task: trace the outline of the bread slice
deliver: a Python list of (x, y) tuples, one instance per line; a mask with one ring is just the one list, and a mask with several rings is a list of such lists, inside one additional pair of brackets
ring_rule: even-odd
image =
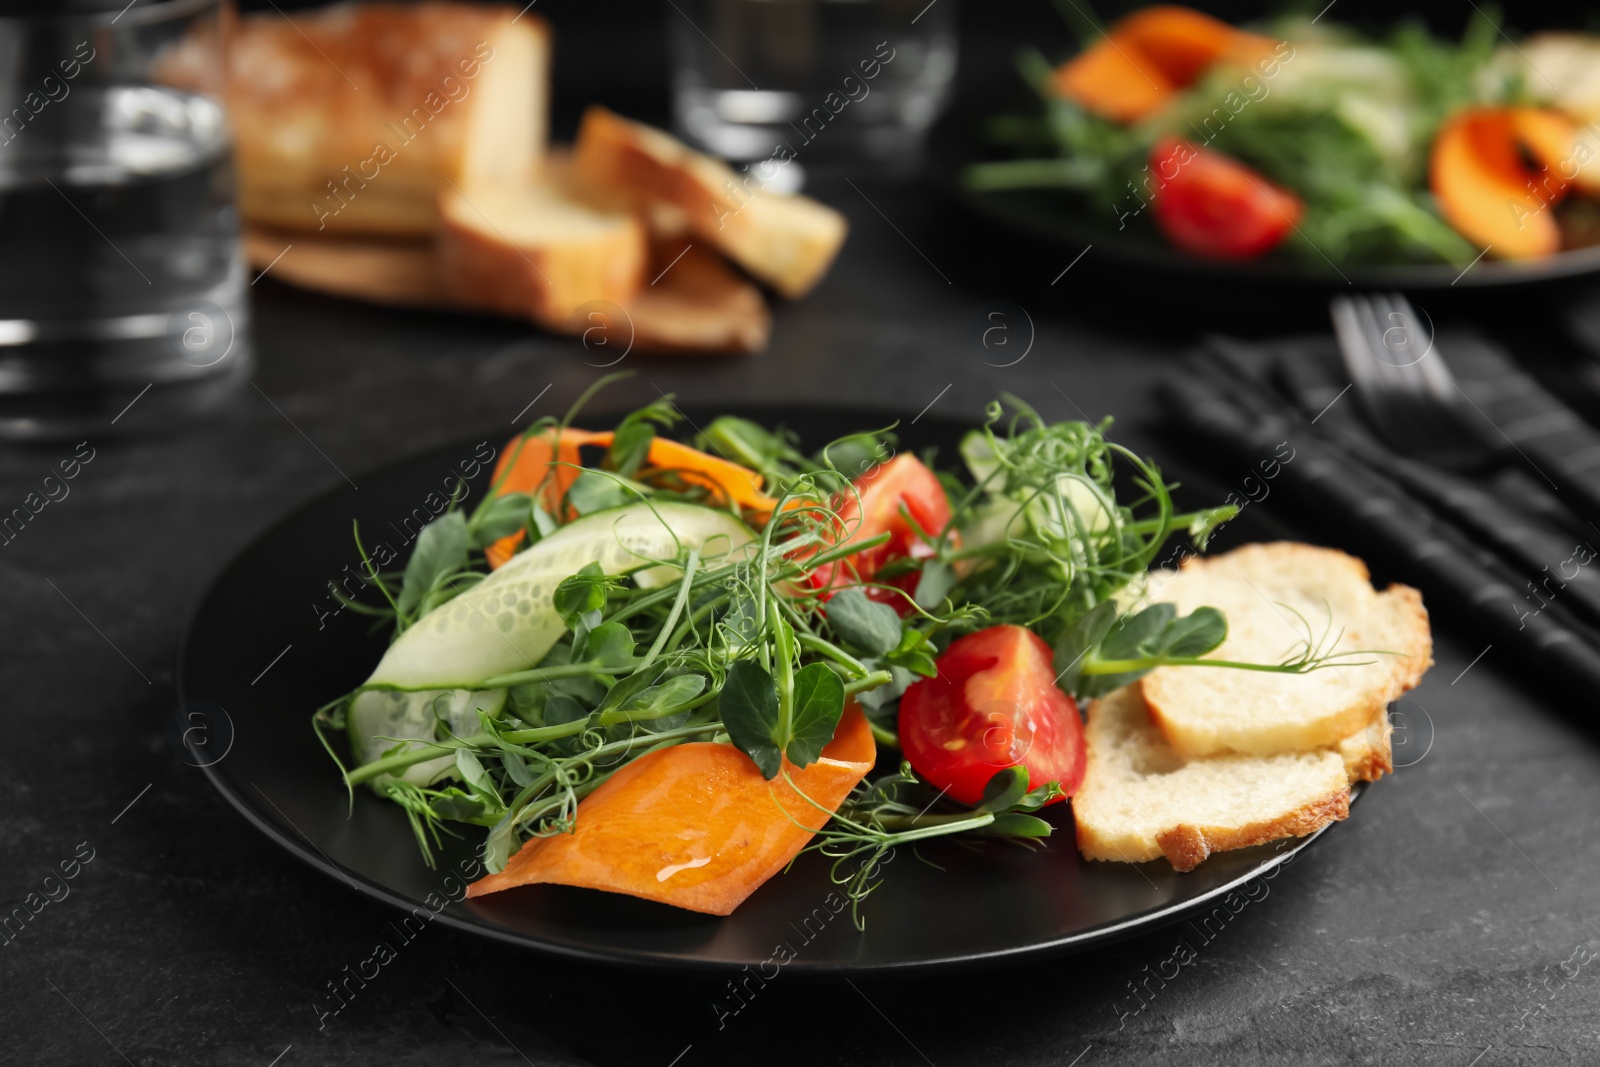
[(1248, 545), (1217, 557), (1188, 559), (1180, 571), (1152, 577), (1151, 599), (1174, 602), (1182, 614), (1207, 605), (1223, 611), (1230, 625), (1227, 639), (1209, 658), (1272, 664), (1304, 652), (1308, 626), (1314, 641), (1338, 636), (1330, 651), (1369, 653), (1352, 657), (1366, 665), (1328, 667), (1302, 674), (1280, 674), (1223, 668), (1173, 667), (1154, 670), (1138, 683), (1153, 719), (1177, 752), (1189, 758), (1227, 751), (1258, 755), (1309, 750), (1336, 745), (1376, 724), (1388, 704), (1416, 685), (1432, 661), (1428, 617), (1416, 590), (1399, 585), (1376, 593), (1364, 563), (1341, 552), (1296, 543)]
[[(243, 18), (232, 40), (226, 101), (236, 141), (240, 210), (247, 222), (334, 234), (427, 235), (435, 229), (438, 192), (448, 186), (523, 179), (538, 170), (547, 137), (549, 36), (546, 24), (532, 12), (519, 17), (517, 8), (445, 3), (363, 3), (295, 13), (292, 21), (273, 10)], [(176, 78), (186, 69), (180, 53), (167, 63)]]
[(583, 305), (598, 301), (625, 307), (634, 299), (643, 281), (648, 250), (643, 226), (631, 213), (600, 210), (573, 199), (550, 182), (488, 184), (445, 190), (440, 197), (439, 255), (449, 286), (506, 313), (523, 315), (555, 331), (573, 331), (573, 315)]
[(844, 241), (848, 225), (841, 214), (809, 198), (764, 190), (755, 176), (737, 174), (722, 162), (694, 151), (662, 131), (620, 117), (601, 107), (590, 107), (584, 115), (575, 148), (575, 165), (580, 181), (591, 187), (620, 193), (669, 232), (684, 227), (785, 296), (798, 297), (811, 289), (823, 276)]
[(1190, 871), (1213, 852), (1249, 847), (1282, 838), (1304, 836), (1349, 815), (1350, 792), (1344, 761), (1332, 750), (1258, 757), (1232, 754), (1187, 760), (1175, 751), (1153, 725), (1137, 686), (1127, 686), (1090, 703), (1087, 711), (1085, 776), (1072, 800), (1079, 850), (1090, 860), (1141, 862), (1165, 856), (1177, 871)]
[(765, 348), (770, 332), (771, 316), (759, 289), (734, 271), (718, 255), (703, 246), (681, 239), (652, 242), (650, 270), (651, 279), (626, 307), (633, 320), (636, 346), (653, 351), (705, 354), (753, 352)]

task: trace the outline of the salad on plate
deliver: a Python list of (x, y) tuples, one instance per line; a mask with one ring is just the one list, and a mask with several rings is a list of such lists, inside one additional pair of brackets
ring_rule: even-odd
[[(361, 551), (372, 595), (346, 602), (394, 633), (366, 683), (317, 710), (314, 725), (349, 789), (369, 789), (404, 810), (425, 859), (447, 834), (479, 826), (486, 874), (470, 896), (541, 882), (589, 887), (724, 916), (808, 848), (828, 858), (858, 917), (890, 850), (944, 837), (999, 847), (1037, 844), (1053, 832), (1048, 810), (1074, 796), (1094, 760), (1079, 705), (1161, 671), (1291, 678), (1333, 667), (1359, 671), (1389, 655), (1356, 647), (1328, 613), (1301, 612), (1284, 656), (1228, 656), (1229, 619), (1215, 607), (1159, 601), (1147, 576), (1185, 541), (1199, 548), (1236, 507), (1180, 512), (1158, 467), (1108, 438), (1110, 422), (1048, 421), (1013, 396), (994, 403), (951, 458), (900, 451), (892, 427), (868, 428), (806, 453), (793, 434), (728, 415), (709, 422), (687, 444), (666, 436), (682, 416), (665, 395), (600, 433), (575, 426), (586, 396), (563, 419), (543, 418), (512, 439), (475, 509), (452, 508), (423, 530), (403, 571), (386, 572)], [(1343, 766), (1329, 749), (1319, 754), (1345, 786)]]

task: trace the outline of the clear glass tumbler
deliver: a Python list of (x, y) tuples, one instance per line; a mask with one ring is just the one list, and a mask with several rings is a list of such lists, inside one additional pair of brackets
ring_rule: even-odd
[(714, 154), (742, 162), (790, 156), (799, 164), (859, 158), (888, 162), (914, 157), (925, 132), (946, 102), (956, 64), (955, 0), (670, 0), (666, 12), (673, 47), (675, 119), (681, 133)]
[(0, 438), (48, 439), (160, 426), (217, 407), (252, 375), (245, 270), (239, 248), (230, 135), (222, 104), (227, 0), (72, 0), (46, 5), (0, 0)]

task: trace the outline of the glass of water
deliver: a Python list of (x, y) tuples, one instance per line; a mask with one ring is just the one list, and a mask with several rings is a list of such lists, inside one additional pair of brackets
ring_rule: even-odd
[[(915, 157), (923, 136), (947, 100), (956, 62), (955, 0), (671, 0), (665, 10), (673, 48), (675, 119), (681, 133), (716, 155), (744, 162), (773, 158), (802, 165), (853, 158), (893, 163)], [(797, 168), (780, 166), (774, 173), (794, 173)]]
[(68, 0), (46, 5), (0, 0), (0, 436), (15, 440), (72, 437), (160, 426), (218, 407), (252, 376), (245, 274), (239, 247), (229, 131), (222, 105), (226, 0)]

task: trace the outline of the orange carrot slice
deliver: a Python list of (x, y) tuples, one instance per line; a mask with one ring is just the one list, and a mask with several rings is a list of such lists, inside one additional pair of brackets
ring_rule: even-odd
[(1055, 91), (1094, 113), (1119, 122), (1134, 122), (1156, 112), (1175, 94), (1175, 86), (1150, 58), (1131, 45), (1118, 42), (1114, 37), (1108, 37), (1087, 49), (1057, 69), (1053, 81)]
[(1152, 62), (1173, 85), (1181, 87), (1192, 84), (1212, 65), (1224, 59), (1246, 59), (1272, 51), (1274, 43), (1268, 38), (1242, 31), (1199, 11), (1175, 5), (1164, 5), (1141, 9), (1115, 23), (1112, 35), (1120, 45), (1131, 45)]
[(1533, 258), (1557, 252), (1560, 246), (1560, 230), (1546, 202), (1533, 191), (1544, 186), (1545, 173), (1531, 169), (1522, 159), (1513, 108), (1473, 108), (1460, 112), (1445, 122), (1436, 136), (1430, 160), (1430, 183), (1444, 218), (1465, 237), (1492, 250), (1497, 257), (1509, 259)]
[(802, 769), (785, 762), (793, 787), (781, 776), (769, 782), (743, 753), (728, 744), (689, 743), (650, 753), (624, 766), (580, 803), (574, 833), (529, 840), (499, 873), (486, 876), (468, 887), (469, 898), (528, 884), (562, 884), (625, 894), (709, 914), (728, 915), (764, 882), (784, 868), (829, 818), (794, 790), (832, 812), (874, 765), (875, 745), (863, 713), (851, 703), (820, 760)]
[(1242, 31), (1200, 12), (1176, 5), (1161, 5), (1140, 10), (1118, 21), (1104, 38), (1056, 70), (1054, 89), (1090, 111), (1119, 122), (1135, 122), (1157, 112), (1180, 89), (1191, 85), (1211, 66), (1226, 59), (1248, 62), (1273, 50), (1271, 39)]
[[(514, 492), (530, 493), (543, 485), (542, 505), (552, 512), (580, 473), (575, 466), (581, 462), (579, 448), (584, 445), (609, 447), (615, 435), (611, 432), (592, 432), (566, 427), (553, 446), (551, 430), (527, 439), (519, 446), (516, 438), (508, 445), (494, 471), (491, 482), (497, 483), (496, 495)], [(673, 471), (685, 482), (704, 487), (752, 511), (771, 513), (777, 501), (761, 493), (762, 476), (744, 467), (671, 440), (657, 437), (652, 443), (646, 461), (647, 468)], [(492, 570), (500, 567), (513, 556), (526, 534), (520, 530), (490, 545), (484, 552)]]

